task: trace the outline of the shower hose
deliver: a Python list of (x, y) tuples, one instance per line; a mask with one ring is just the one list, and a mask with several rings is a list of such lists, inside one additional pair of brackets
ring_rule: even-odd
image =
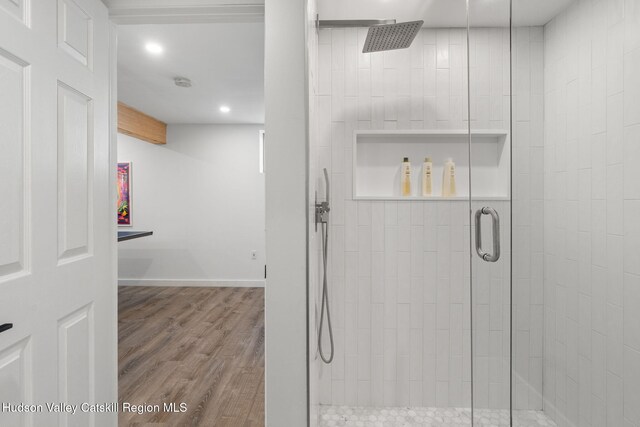
[[(334, 342), (329, 305), (329, 300), (327, 278), (328, 237), (328, 224), (324, 221), (321, 225), (322, 244), (323, 264), (323, 274), (322, 295), (321, 312), (318, 339), (318, 348), (321, 359), (327, 364), (331, 363), (334, 357)], [(330, 350), (329, 357), (326, 357), (323, 350), (323, 329), (325, 312), (326, 310), (327, 326), (330, 342)]]

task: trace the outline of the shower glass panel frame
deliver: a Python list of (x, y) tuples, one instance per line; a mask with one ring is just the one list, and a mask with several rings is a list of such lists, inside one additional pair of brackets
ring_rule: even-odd
[(472, 386), (472, 422), (474, 426), (514, 425), (512, 410), (512, 316), (511, 312), (512, 292), (512, 253), (511, 249), (512, 185), (511, 181), (513, 153), (511, 70), (512, 65), (511, 2), (495, 2), (491, 3), (469, 0), (468, 7), (468, 94), (469, 98), (468, 111), (469, 146), (471, 162), (469, 181), (469, 216), (471, 248), (470, 268), (471, 272)]
[[(469, 0), (468, 28), (469, 44), (469, 126), (471, 161), (470, 186), (470, 221), (472, 229), (471, 294), (472, 342), (473, 426), (486, 426), (509, 418), (509, 426), (524, 427), (536, 425), (539, 420), (552, 423), (542, 412), (543, 346), (544, 315), (543, 311), (543, 242), (542, 235), (544, 158), (543, 153), (543, 27), (526, 24), (524, 1), (484, 2)], [(494, 157), (487, 156), (487, 145), (482, 143), (487, 134), (498, 135), (493, 146)], [(488, 171), (495, 165), (498, 169), (490, 182)], [(496, 245), (499, 241), (501, 254), (496, 258)]]
[[(314, 126), (319, 130), (311, 137), (309, 191), (324, 194), (322, 168), (327, 168), (332, 185), (328, 276), (331, 310), (335, 313), (336, 353), (332, 364), (323, 364), (317, 354), (317, 328), (320, 310), (320, 237), (314, 238), (315, 225), (310, 225), (312, 260), (310, 274), (310, 386), (311, 426), (334, 425), (323, 423), (356, 416), (376, 422), (383, 411), (435, 408), (468, 418), (472, 425), (487, 427), (497, 420), (502, 425), (519, 426), (519, 411), (541, 409), (537, 373), (540, 351), (532, 325), (541, 313), (534, 295), (531, 263), (538, 252), (526, 245), (534, 231), (531, 210), (537, 201), (522, 184), (535, 173), (528, 159), (533, 146), (527, 133), (525, 107), (534, 94), (532, 82), (526, 80), (534, 43), (542, 43), (542, 29), (512, 27), (512, 2), (488, 2), (455, 0), (465, 13), (454, 27), (424, 27), (409, 49), (365, 54), (361, 52), (367, 29), (321, 29), (316, 32), (318, 47), (310, 85)], [(368, 193), (373, 185), (359, 187), (360, 172), (372, 158), (381, 174), (398, 169), (408, 152), (413, 168), (413, 197), (403, 198), (395, 181), (390, 192)], [(444, 162), (451, 156), (456, 164), (457, 196), (440, 198)], [(433, 158), (434, 196), (423, 198), (419, 192), (423, 156)]]

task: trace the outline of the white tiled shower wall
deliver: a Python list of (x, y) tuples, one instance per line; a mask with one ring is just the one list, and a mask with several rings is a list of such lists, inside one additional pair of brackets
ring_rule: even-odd
[[(310, 59), (312, 93), (316, 95), (310, 118), (317, 119), (317, 133), (311, 137), (310, 164), (310, 198), (318, 188), (322, 195), (321, 167), (329, 168), (332, 183), (329, 281), (337, 357), (329, 367), (313, 360), (311, 384), (320, 375), (320, 403), (374, 406), (470, 406), (469, 203), (454, 201), (406, 202), (352, 201), (352, 136), (355, 129), (401, 129), (466, 128), (466, 32), (461, 29), (423, 29), (410, 49), (369, 55), (360, 53), (367, 30), (331, 30), (319, 32), (317, 68)], [(531, 209), (542, 209), (542, 66), (542, 27), (518, 29), (514, 42), (517, 64), (514, 83), (514, 169), (514, 240), (516, 247), (514, 293), (515, 307), (515, 408), (542, 408), (542, 236), (533, 230), (542, 228), (541, 216), (530, 215)], [(475, 404), (479, 407), (507, 408), (509, 396), (509, 202), (490, 202), (502, 215), (503, 261), (491, 265), (474, 261), (474, 360)], [(497, 28), (471, 30), (471, 116), (473, 129), (509, 129), (509, 31)], [(314, 334), (320, 305), (320, 237), (311, 226), (310, 250), (311, 327)], [(311, 354), (315, 355), (315, 337), (311, 335)]]
[(599, 427), (636, 427), (640, 425), (640, 2), (636, 0), (575, 1), (576, 3), (545, 26), (545, 208), (544, 291), (545, 301), (544, 410), (562, 426)]

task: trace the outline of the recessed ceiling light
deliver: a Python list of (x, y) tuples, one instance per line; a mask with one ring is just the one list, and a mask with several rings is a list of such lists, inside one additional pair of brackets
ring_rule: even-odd
[(224, 105), (220, 107), (220, 111), (223, 113), (229, 113), (230, 111), (230, 107), (229, 107), (225, 105)]
[(175, 77), (174, 80), (175, 85), (181, 87), (188, 88), (192, 86), (191, 80), (185, 77)]
[(150, 42), (145, 45), (146, 50), (150, 53), (155, 54), (157, 55), (162, 53), (164, 49), (163, 48), (160, 44), (154, 42)]

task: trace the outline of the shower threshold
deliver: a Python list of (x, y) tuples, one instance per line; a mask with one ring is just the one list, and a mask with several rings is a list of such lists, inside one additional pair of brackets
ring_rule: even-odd
[[(364, 407), (334, 406), (320, 405), (320, 427), (456, 427), (471, 426), (471, 412), (469, 408), (400, 407)], [(490, 409), (474, 409), (474, 426), (489, 427), (509, 427), (509, 410)], [(514, 420), (513, 427), (556, 427), (556, 424), (541, 411), (531, 410), (515, 410), (513, 414)]]

